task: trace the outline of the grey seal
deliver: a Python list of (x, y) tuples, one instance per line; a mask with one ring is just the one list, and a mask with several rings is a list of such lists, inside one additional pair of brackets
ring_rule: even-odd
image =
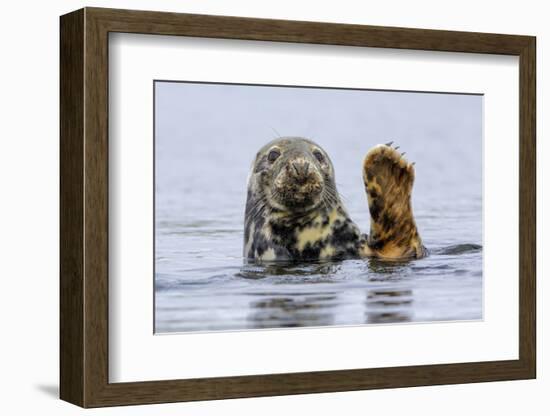
[(249, 262), (306, 261), (333, 260), (374, 257), (386, 259), (420, 258), (427, 254), (415, 224), (411, 204), (411, 195), (414, 178), (414, 167), (390, 143), (376, 146), (366, 154), (363, 164), (363, 178), (371, 219), (370, 234), (363, 234), (347, 213), (336, 188), (334, 167), (327, 153), (312, 140), (301, 137), (282, 137), (268, 143), (259, 150), (252, 165), (248, 180), (244, 227), (244, 258)]

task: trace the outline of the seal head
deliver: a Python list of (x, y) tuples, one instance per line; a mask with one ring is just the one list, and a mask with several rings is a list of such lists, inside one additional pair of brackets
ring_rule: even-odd
[(339, 198), (334, 179), (334, 168), (328, 155), (319, 145), (308, 139), (297, 137), (283, 137), (266, 144), (257, 154), (251, 169), (248, 182), (248, 191), (245, 216), (245, 235), (244, 256), (248, 259), (268, 261), (283, 260), (314, 260), (347, 254), (356, 255), (359, 241), (361, 237), (358, 228), (350, 220)]
[(256, 158), (253, 178), (255, 191), (266, 198), (270, 206), (278, 212), (295, 213), (304, 213), (317, 207), (335, 193), (332, 164), (327, 155), (319, 146), (309, 140), (297, 138), (286, 138), (273, 141), (269, 143), (261, 149)]

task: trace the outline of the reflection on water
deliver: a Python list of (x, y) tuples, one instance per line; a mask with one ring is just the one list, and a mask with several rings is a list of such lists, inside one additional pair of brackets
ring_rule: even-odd
[(367, 292), (366, 307), (366, 319), (365, 323), (385, 323), (406, 322), (411, 321), (412, 315), (412, 310), (413, 294), (412, 290), (373, 290)]
[(260, 265), (191, 267), (180, 272), (183, 278), (159, 273), (156, 280), (156, 332), (176, 332), (329, 326), (465, 320), (480, 319), (482, 307), (481, 246), (468, 244), (435, 248), (427, 259), (389, 262), (371, 259), (303, 264), (268, 264)]
[(308, 294), (297, 297), (281, 296), (266, 297), (265, 299), (251, 303), (251, 314), (247, 317), (251, 327), (256, 328), (275, 328), (309, 326), (321, 326), (332, 325), (334, 321), (334, 304), (338, 298), (335, 294)]

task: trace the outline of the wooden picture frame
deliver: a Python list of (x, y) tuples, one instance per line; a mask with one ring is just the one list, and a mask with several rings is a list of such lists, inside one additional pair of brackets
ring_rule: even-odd
[[(61, 166), (60, 319), (60, 395), (62, 399), (83, 407), (91, 407), (344, 391), (536, 378), (536, 372), (536, 256), (536, 180), (535, 105), (536, 42), (534, 37), (524, 36), (322, 23), (92, 8), (86, 8), (62, 16), (60, 20), (60, 66), (61, 70), (60, 113)], [(288, 42), (509, 55), (519, 56), (520, 76), (520, 118), (519, 255), (519, 359), (515, 360), (348, 370), (124, 383), (110, 383), (108, 377), (108, 171), (108, 36), (111, 32)]]

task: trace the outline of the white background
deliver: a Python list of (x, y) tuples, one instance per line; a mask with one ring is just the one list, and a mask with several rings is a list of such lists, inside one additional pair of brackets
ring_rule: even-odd
[[(329, 370), (512, 359), (518, 359), (518, 275), (510, 272), (518, 269), (518, 193), (509, 191), (519, 187), (518, 122), (518, 61), (516, 57), (354, 48), (266, 43), (226, 40), (185, 39), (169, 37), (117, 34), (110, 39), (110, 199), (110, 207), (109, 330), (110, 381), (119, 382)], [(483, 322), (439, 323), (423, 324), (257, 331), (245, 331), (153, 336), (153, 296), (151, 280), (153, 273), (153, 139), (153, 97), (151, 85), (153, 79), (169, 79), (238, 82), (283, 85), (287, 84), (425, 91), (483, 92), (483, 207), (484, 307)]]
[(375, 2), (329, 1), (325, 2), (269, 1), (260, 2), (246, 1), (135, 1), (100, 2), (60, 1), (6, 3), (2, 11), (2, 112), (2, 139), (5, 144), (0, 155), (2, 202), (0, 219), (3, 287), (0, 302), (3, 336), (0, 358), (2, 398), (0, 409), (6, 413), (75, 414), (82, 411), (71, 405), (56, 400), (58, 380), (58, 54), (58, 15), (85, 5), (310, 20), (538, 35), (538, 129), (539, 191), (538, 303), (539, 355), (538, 380), (315, 395), (149, 406), (89, 411), (104, 414), (273, 414), (307, 412), (326, 415), (344, 411), (348, 414), (380, 413), (389, 414), (456, 415), (471, 414), (547, 414), (550, 405), (547, 393), (550, 386), (550, 365), (543, 352), (548, 333), (541, 331), (549, 313), (542, 300), (549, 297), (543, 274), (543, 240), (547, 240), (550, 231), (540, 215), (548, 206), (547, 195), (542, 193), (548, 171), (541, 162), (550, 158), (550, 146), (546, 145), (543, 135), (544, 104), (550, 93), (544, 76), (546, 59), (550, 54), (550, 34), (544, 2), (464, 1), (451, 3), (421, 1)]

